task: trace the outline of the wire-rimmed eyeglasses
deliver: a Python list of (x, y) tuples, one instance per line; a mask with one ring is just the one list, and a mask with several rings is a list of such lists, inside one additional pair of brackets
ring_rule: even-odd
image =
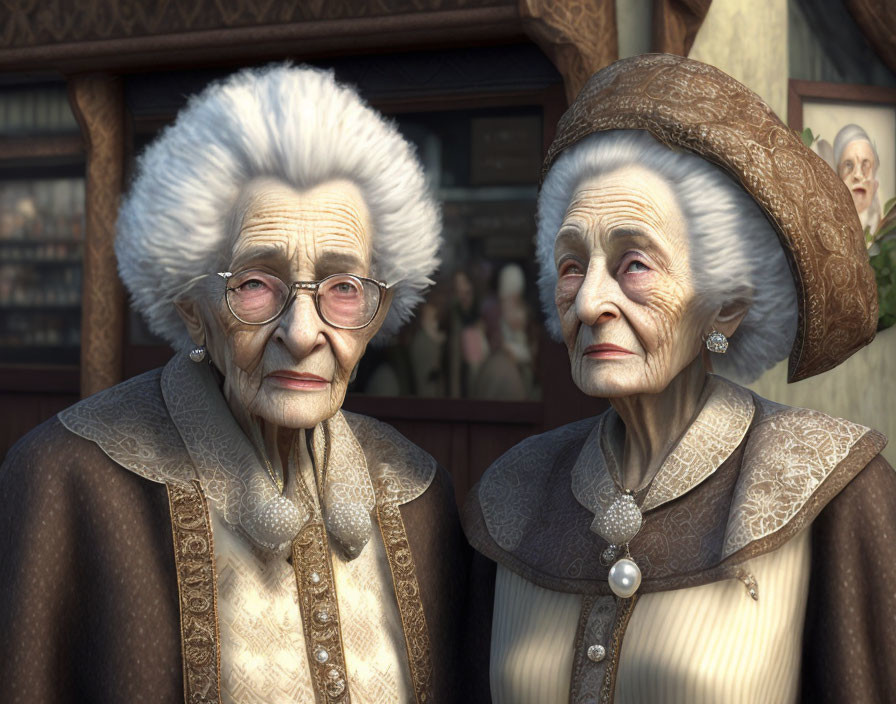
[(364, 328), (374, 320), (381, 306), (384, 292), (389, 288), (388, 284), (369, 278), (347, 273), (334, 274), (317, 281), (299, 281), (288, 284), (275, 275), (258, 269), (249, 269), (234, 273), (221, 271), (217, 274), (226, 280), (225, 300), (230, 311), (241, 322), (251, 325), (263, 325), (275, 320), (285, 312), (300, 290), (312, 291), (317, 312), (323, 321), (334, 328), (352, 330)]

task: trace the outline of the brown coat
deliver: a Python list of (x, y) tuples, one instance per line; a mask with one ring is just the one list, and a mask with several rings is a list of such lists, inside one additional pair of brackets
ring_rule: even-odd
[[(0, 592), (4, 597), (0, 611), (0, 673), (5, 702), (173, 702), (185, 699), (185, 659), (217, 670), (215, 643), (202, 639), (183, 642), (178, 574), (172, 528), (173, 487), (143, 478), (112, 461), (97, 444), (71, 433), (55, 417), (30, 433), (12, 449), (0, 471)], [(424, 656), (432, 668), (431, 701), (450, 702), (455, 699), (457, 644), (468, 552), (459, 528), (449, 476), (440, 468), (424, 494), (399, 507), (413, 559), (430, 648)], [(197, 700), (218, 701), (214, 686)]]

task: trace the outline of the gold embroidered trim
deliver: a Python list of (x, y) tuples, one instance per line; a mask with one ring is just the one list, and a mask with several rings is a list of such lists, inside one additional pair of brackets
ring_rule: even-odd
[(214, 547), (208, 506), (198, 481), (188, 483), (166, 483), (169, 502), (179, 596), (185, 701), (193, 704), (220, 703), (220, 655), (217, 606), (217, 586), (214, 565)]
[(431, 646), (413, 557), (398, 504), (392, 497), (397, 493), (389, 477), (381, 477), (377, 483), (378, 519), (393, 580), (393, 585), (403, 627), (412, 682), (417, 704), (425, 704), (432, 701), (433, 671)]
[(580, 692), (582, 680), (580, 673), (584, 664), (584, 660), (581, 654), (584, 649), (584, 642), (586, 627), (592, 610), (596, 601), (596, 597), (592, 595), (587, 595), (583, 597), (581, 610), (574, 643), (574, 653), (570, 681), (569, 704), (575, 704), (580, 697)]
[(600, 700), (601, 704), (612, 704), (615, 694), (615, 684), (623, 638), (638, 599), (640, 595), (636, 593), (633, 597), (619, 600), (612, 636), (609, 645), (608, 661)]
[(292, 560), (297, 582), (302, 621), (309, 666), (318, 702), (325, 704), (336, 702), (343, 704), (350, 702), (334, 577), (325, 526), (316, 516), (306, 524), (292, 543)]
[(611, 646), (608, 642), (618, 611), (618, 605), (616, 596), (599, 596), (589, 595), (584, 597), (575, 644), (570, 690), (569, 704), (593, 703), (598, 701), (601, 693), (607, 668), (609, 664), (607, 657)]

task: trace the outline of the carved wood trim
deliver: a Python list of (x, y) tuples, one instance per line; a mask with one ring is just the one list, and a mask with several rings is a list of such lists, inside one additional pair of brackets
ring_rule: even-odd
[(87, 396), (122, 381), (122, 347), (125, 306), (123, 287), (118, 277), (114, 248), (115, 226), (122, 185), (123, 157), (123, 98), (121, 80), (108, 74), (76, 75), (69, 80), (69, 98), (75, 117), (80, 125), (87, 153), (86, 175), (85, 232), (83, 263), (81, 369), (81, 395)]
[(80, 135), (74, 134), (72, 135), (58, 135), (36, 136), (22, 138), (10, 137), (0, 137), (0, 166), (4, 162), (15, 160), (33, 160), (45, 158), (76, 157), (84, 153), (83, 141)]
[(118, 0), (56, 0), (55, 11), (50, 11), (43, 2), (15, 0), (0, 0), (0, 46), (8, 48), (112, 39), (132, 38), (175, 33), (192, 33), (213, 30), (360, 19), (433, 12), (446, 12), (508, 5), (513, 6), (515, 0), (317, 0), (285, 3), (260, 0), (195, 0), (190, 3), (173, 3), (166, 0), (142, 0), (138, 3), (129, 3)]
[[(160, 27), (158, 33), (133, 36), (113, 34), (100, 38), (81, 38), (65, 37), (55, 42), (16, 46), (0, 43), (0, 71), (53, 69), (66, 73), (97, 71), (116, 71), (150, 65), (155, 69), (190, 64), (236, 64), (288, 57), (303, 59), (322, 54), (350, 50), (353, 54), (373, 49), (413, 47), (460, 42), (464, 44), (522, 39), (524, 35), (514, 0), (506, 0), (491, 6), (467, 6), (462, 9), (430, 10), (400, 14), (226, 27), (194, 28), (190, 30)], [(0, 0), (0, 27), (3, 26), (2, 4)]]
[(614, 0), (519, 0), (518, 8), (525, 32), (549, 57), (563, 77), (567, 101), (571, 103), (589, 77), (602, 68), (618, 58), (618, 40)]
[(890, 70), (896, 73), (896, 4), (889, 0), (844, 0), (844, 4), (865, 37), (877, 55)]

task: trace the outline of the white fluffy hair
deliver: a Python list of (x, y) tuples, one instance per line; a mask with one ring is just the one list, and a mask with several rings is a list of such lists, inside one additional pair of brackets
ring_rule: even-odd
[(401, 136), (397, 128), (372, 109), (350, 88), (337, 84), (331, 72), (312, 68), (279, 65), (240, 71), (194, 96), (175, 121), (141, 156), (133, 186), (120, 208), (116, 248), (120, 274), (137, 308), (147, 319), (150, 329), (179, 349), (190, 341), (172, 302), (186, 294), (201, 277), (215, 272), (228, 263), (235, 209), (245, 188), (254, 181), (271, 177), (302, 191), (333, 179), (346, 179), (359, 187), (372, 220), (372, 276), (392, 285), (395, 293), (391, 308), (379, 336), (388, 337), (410, 318), (438, 264), (441, 225), (438, 207), (425, 182), (423, 171), (412, 146)]
[(714, 368), (719, 373), (749, 382), (789, 354), (797, 328), (797, 303), (795, 287), (784, 252), (775, 230), (752, 198), (723, 171), (692, 153), (668, 149), (644, 130), (616, 130), (592, 134), (566, 150), (551, 167), (539, 195), (536, 252), (540, 270), (538, 285), (548, 328), (555, 339), (562, 340), (554, 298), (557, 276), (553, 253), (556, 236), (573, 195), (584, 180), (628, 166), (643, 166), (665, 180), (670, 186), (683, 213), (690, 237), (690, 254), (698, 300), (709, 310), (739, 301), (749, 301), (750, 306), (725, 355), (713, 355)]

